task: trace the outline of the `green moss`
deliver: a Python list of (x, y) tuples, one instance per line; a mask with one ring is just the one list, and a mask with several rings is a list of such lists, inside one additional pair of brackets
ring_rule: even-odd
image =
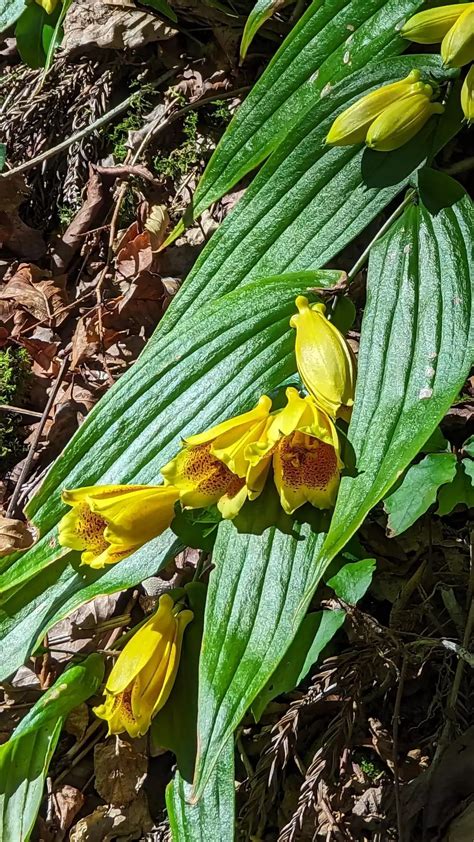
[(354, 759), (362, 771), (370, 781), (375, 781), (380, 775), (384, 773), (385, 769), (383, 765), (376, 756), (362, 750), (354, 752)]
[[(30, 361), (27, 352), (21, 348), (8, 348), (0, 352), (0, 404), (15, 404), (21, 401), (29, 378), (30, 370)], [(17, 415), (5, 412), (0, 412), (0, 471), (4, 471), (21, 458), (24, 452), (24, 438), (20, 430), (20, 420)]]
[(112, 153), (116, 163), (122, 163), (125, 161), (128, 151), (126, 144), (129, 132), (139, 130), (143, 125), (144, 114), (148, 112), (152, 109), (152, 104), (150, 100), (149, 95), (152, 89), (148, 86), (144, 86), (140, 91), (133, 95), (131, 102), (124, 118), (118, 123), (112, 127), (108, 126), (104, 130), (104, 136), (106, 140), (112, 147)]
[(187, 174), (192, 167), (198, 163), (200, 156), (197, 140), (197, 134), (198, 116), (197, 112), (193, 110), (186, 114), (183, 121), (182, 131), (184, 136), (184, 142), (167, 156), (157, 156), (153, 162), (155, 170), (159, 175), (177, 179)]

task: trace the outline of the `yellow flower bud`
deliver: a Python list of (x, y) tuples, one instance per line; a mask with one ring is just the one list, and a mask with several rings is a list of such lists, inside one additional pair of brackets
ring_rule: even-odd
[(474, 3), (471, 3), (467, 9), (459, 16), (442, 41), (441, 50), (441, 55), (444, 65), (450, 67), (461, 67), (474, 60)]
[(420, 80), (421, 73), (417, 70), (413, 70), (405, 79), (382, 87), (366, 95), (349, 107), (337, 117), (331, 127), (326, 139), (326, 143), (341, 146), (349, 145), (364, 142), (370, 125), (382, 112), (389, 105), (415, 93), (423, 93), (426, 87)]
[(464, 114), (466, 118), (469, 122), (474, 122), (474, 64), (469, 70), (462, 87), (461, 94), (461, 103)]
[(441, 42), (453, 25), (464, 11), (472, 7), (474, 3), (462, 3), (444, 6), (441, 6), (423, 11), (410, 18), (404, 25), (401, 30), (401, 35), (406, 38), (417, 43), (424, 44), (431, 44)]
[(52, 14), (58, 5), (61, 0), (36, 0), (36, 3), (43, 8), (48, 15)]
[(340, 415), (347, 416), (349, 408), (353, 405), (356, 373), (356, 364), (353, 354), (342, 334), (326, 317), (324, 304), (309, 305), (307, 297), (299, 296), (295, 302), (299, 312), (291, 318), (290, 325), (296, 329), (295, 349), (298, 371), (306, 387), (319, 406), (332, 417)]
[(432, 103), (424, 94), (411, 96), (402, 102), (394, 103), (386, 109), (382, 113), (371, 125), (367, 134), (366, 144), (372, 149), (386, 152), (394, 150), (404, 145), (418, 133), (433, 114), (442, 114), (445, 108), (439, 103)]
[(176, 678), (185, 628), (193, 618), (193, 611), (181, 610), (168, 593), (160, 596), (158, 609), (132, 637), (121, 652), (111, 672), (105, 688), (105, 702), (94, 709), (95, 714), (108, 722), (109, 734), (117, 734), (126, 730), (131, 737), (143, 736), (150, 726), (152, 719), (165, 704), (168, 699)]

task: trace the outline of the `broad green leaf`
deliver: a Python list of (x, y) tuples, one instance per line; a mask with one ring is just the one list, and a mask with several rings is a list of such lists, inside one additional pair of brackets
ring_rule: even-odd
[[(205, 616), (202, 653), (199, 667), (198, 748), (195, 777), (195, 797), (200, 797), (223, 747), (231, 739), (233, 732), (254, 700), (274, 672), (297, 630), (302, 617), (295, 623), (297, 609), (311, 576), (314, 556), (323, 544), (323, 533), (315, 534), (309, 524), (288, 518), (286, 531), (270, 526), (259, 534), (253, 534), (249, 524), (245, 533), (239, 533), (236, 522), (224, 522), (220, 525), (213, 555), (215, 567), (210, 576)], [(256, 517), (266, 500), (254, 508)]]
[[(41, 541), (25, 554), (4, 558), (0, 589), (8, 591), (0, 619), (13, 635), (8, 651), (10, 665), (18, 666), (25, 658), (25, 650), (50, 621), (57, 618), (60, 601), (76, 607), (84, 590), (84, 601), (101, 592), (108, 582), (121, 582), (116, 589), (136, 584), (144, 570), (154, 563), (157, 570), (170, 548), (169, 538), (158, 544), (165, 554), (148, 555), (147, 549), (95, 577), (91, 588), (91, 571), (68, 568), (68, 559), (58, 559), (57, 523), (66, 509), (60, 498), (61, 489), (86, 485), (123, 482), (155, 483), (159, 481), (160, 469), (179, 449), (182, 436), (204, 429), (251, 406), (263, 392), (274, 389), (295, 370), (293, 335), (289, 325), (296, 294), (314, 287), (332, 285), (340, 278), (340, 272), (309, 272), (261, 281), (208, 304), (174, 332), (149, 345), (133, 368), (125, 374), (91, 413), (58, 460), (38, 493), (29, 504), (28, 513), (43, 534)], [(121, 572), (130, 569), (130, 581), (125, 585)], [(33, 578), (26, 592), (24, 583)], [(44, 576), (47, 565), (54, 568)]]
[(384, 507), (388, 515), (388, 533), (390, 537), (400, 534), (406, 530), (422, 516), (435, 501), (439, 487), (452, 481), (456, 472), (456, 456), (452, 453), (432, 453), (427, 455), (419, 462), (408, 469), (400, 485), (384, 499)]
[(414, 142), (393, 153), (376, 153), (359, 147), (330, 148), (325, 143), (325, 138), (336, 115), (362, 95), (385, 83), (405, 77), (414, 66), (440, 81), (446, 77), (438, 56), (410, 55), (381, 61), (353, 74), (319, 99), (283, 141), (247, 189), (245, 195), (216, 231), (166, 313), (153, 342), (204, 301), (268, 274), (325, 265), (375, 218), (408, 182), (412, 173), (432, 153), (433, 133), (438, 123), (447, 118), (447, 114), (430, 122)]
[(197, 804), (189, 803), (193, 790), (178, 773), (166, 789), (166, 801), (173, 842), (234, 842), (235, 814), (234, 753), (233, 738), (230, 738), (220, 756), (214, 772)]
[(310, 107), (338, 82), (360, 68), (365, 68), (373, 61), (402, 52), (408, 44), (399, 34), (400, 25), (421, 6), (421, 0), (329, 0), (322, 3), (318, 0), (313, 3), (288, 36), (232, 120), (211, 159), (193, 197), (193, 204), (187, 216), (197, 218), (205, 208), (218, 199), (250, 171), (263, 161), (284, 137), (291, 135), (295, 125)]
[(474, 459), (474, 436), (472, 436), (464, 442), (462, 450), (469, 456)]
[(376, 566), (376, 560), (370, 558), (348, 563), (342, 566), (336, 574), (326, 581), (326, 582), (335, 592), (338, 597), (348, 603), (354, 605), (364, 596), (371, 583)]
[(471, 299), (473, 207), (466, 194), (456, 204), (432, 216), (422, 205), (411, 205), (372, 250), (368, 274), (368, 296), (362, 327), (355, 405), (348, 436), (357, 458), (357, 474), (343, 478), (327, 537), (295, 528), (290, 537), (279, 530), (270, 530), (259, 537), (234, 535), (235, 524), (221, 524), (214, 552), (216, 567), (210, 579), (201, 661), (198, 724), (198, 757), (195, 776), (195, 795), (199, 796), (234, 728), (275, 669), (296, 634), (315, 589), (328, 566), (354, 534), (366, 515), (387, 493), (442, 419), (469, 372), (472, 355), (472, 310)]
[(333, 611), (322, 611), (308, 614), (303, 620), (289, 648), (271, 676), (253, 702), (251, 707), (254, 718), (258, 722), (269, 702), (281, 694), (289, 692), (300, 684), (318, 659), (322, 651), (332, 639), (345, 620), (345, 610), (335, 610)]
[(184, 586), (189, 606), (194, 613), (194, 618), (186, 630), (184, 637), (178, 672), (171, 694), (166, 704), (155, 717), (151, 725), (150, 735), (153, 751), (165, 748), (173, 751), (176, 756), (179, 773), (186, 782), (192, 783), (197, 744), (196, 739), (197, 706), (198, 694), (198, 669), (203, 627), (206, 595), (206, 586), (200, 582), (192, 582)]
[(2, 6), (0, 9), (0, 33), (2, 33), (16, 22), (25, 9), (25, 0), (2, 0)]
[(438, 507), (435, 513), (440, 516), (447, 515), (458, 505), (463, 504), (469, 508), (474, 507), (474, 496), (473, 477), (466, 471), (466, 467), (470, 469), (474, 468), (474, 464), (469, 460), (464, 460), (456, 465), (456, 473), (452, 482), (441, 487), (438, 494)]
[(8, 741), (0, 746), (0, 838), (5, 841), (26, 842), (30, 837), (42, 799), (45, 778), (64, 722), (71, 710), (83, 702), (98, 690), (104, 674), (103, 659), (99, 654), (92, 654), (82, 663), (70, 667), (40, 699), (23, 719)]
[(22, 13), (17, 22), (15, 29), (15, 35), (17, 48), (23, 62), (33, 69), (37, 69), (44, 66), (46, 59), (46, 54), (43, 44), (43, 28), (51, 16), (48, 16), (43, 8), (33, 1)]
[(287, 0), (257, 0), (247, 19), (242, 36), (240, 50), (240, 56), (243, 61), (247, 53), (248, 49), (256, 34), (261, 27), (272, 15), (286, 4)]
[(371, 251), (367, 283), (367, 301), (362, 326), (355, 405), (348, 435), (356, 456), (358, 475), (343, 477), (328, 537), (315, 565), (313, 581), (306, 597), (307, 601), (328, 564), (357, 530), (369, 510), (385, 496), (426, 442), (456, 397), (470, 370), (473, 354), (473, 320), (471, 282), (473, 271), (472, 235), (474, 212), (470, 198), (465, 193), (455, 204), (432, 214), (422, 204), (409, 206), (401, 217)]

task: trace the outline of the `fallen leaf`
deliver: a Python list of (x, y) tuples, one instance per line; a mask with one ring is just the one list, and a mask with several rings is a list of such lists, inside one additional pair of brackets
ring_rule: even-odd
[(23, 259), (36, 260), (43, 256), (46, 250), (46, 246), (40, 231), (27, 225), (19, 216), (19, 207), (28, 194), (24, 177), (20, 172), (15, 175), (0, 178), (0, 244)]
[(83, 818), (77, 823), (71, 832), (69, 838), (70, 842), (114, 842), (118, 839), (135, 840), (141, 839), (145, 834), (150, 832), (153, 826), (153, 821), (150, 815), (147, 800), (145, 795), (142, 791), (137, 798), (125, 807), (115, 807), (99, 806), (94, 812)]
[(85, 201), (63, 234), (56, 243), (52, 255), (52, 261), (57, 272), (62, 272), (66, 270), (77, 252), (81, 250), (85, 242), (85, 235), (99, 224), (100, 215), (104, 213), (111, 202), (111, 198), (104, 186), (103, 181), (96, 169), (90, 166), (89, 171), (89, 177)]
[(148, 763), (146, 755), (138, 750), (134, 742), (126, 742), (116, 736), (109, 740), (96, 746), (94, 750), (95, 788), (107, 804), (123, 806), (128, 804), (134, 800), (142, 787), (147, 775)]
[(60, 832), (54, 837), (57, 842), (64, 838), (64, 834), (71, 826), (77, 814), (83, 807), (85, 800), (83, 793), (75, 787), (66, 784), (54, 791), (52, 799), (54, 812), (53, 821)]
[(451, 823), (448, 831), (443, 840), (443, 842), (473, 842), (474, 834), (474, 799), (468, 805), (462, 813), (455, 819)]
[(68, 315), (64, 308), (68, 302), (65, 288), (66, 276), (61, 276), (51, 279), (48, 273), (31, 264), (20, 264), (19, 268), (0, 293), (0, 298), (12, 300), (39, 321), (48, 323), (50, 327), (60, 325)]
[(82, 740), (89, 724), (89, 709), (86, 703), (82, 703), (72, 710), (67, 717), (64, 726), (65, 731), (75, 737), (77, 741)]
[(150, 271), (156, 258), (152, 251), (150, 234), (147, 230), (140, 232), (138, 228), (138, 223), (134, 222), (127, 230), (118, 244), (118, 250), (116, 262), (117, 273), (122, 278), (133, 278), (145, 271)]
[(96, 0), (77, 0), (70, 9), (64, 21), (64, 38), (62, 42), (62, 52), (66, 54), (79, 53), (97, 49), (128, 50), (139, 48), (148, 43), (169, 39), (174, 36), (176, 31), (155, 16), (136, 8), (133, 3), (127, 3), (126, 8), (111, 8), (110, 4)]
[(6, 556), (18, 550), (27, 549), (33, 545), (35, 538), (29, 530), (25, 522), (18, 520), (6, 517), (0, 514), (0, 557)]

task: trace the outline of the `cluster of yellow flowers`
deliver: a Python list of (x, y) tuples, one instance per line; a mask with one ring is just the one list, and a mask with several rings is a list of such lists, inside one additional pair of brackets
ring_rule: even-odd
[[(417, 134), (433, 114), (441, 114), (445, 107), (439, 102), (432, 102), (434, 92), (432, 86), (423, 82), (419, 70), (413, 70), (405, 79), (383, 86), (360, 99), (337, 117), (325, 139), (328, 144), (342, 146), (363, 143), (374, 150), (388, 152), (403, 146)], [(424, 11), (411, 18), (402, 28), (401, 35), (415, 42), (426, 44), (441, 42), (441, 56), (446, 67), (462, 67), (474, 60), (474, 3), (461, 3)], [(466, 119), (471, 122), (474, 118), (474, 68), (471, 67), (464, 81), (461, 93), (461, 103)]]
[[(296, 298), (297, 312), (289, 322), (296, 330), (295, 350), (299, 373), (308, 393), (303, 398), (295, 387), (286, 389), (286, 406), (272, 412), (272, 400), (264, 394), (252, 410), (223, 422), (210, 430), (187, 438), (178, 454), (161, 470), (165, 484), (159, 486), (119, 485), (86, 487), (63, 491), (63, 500), (72, 507), (59, 523), (60, 545), (81, 551), (82, 563), (98, 569), (123, 559), (163, 532), (172, 523), (176, 501), (186, 508), (200, 508), (216, 504), (224, 518), (234, 518), (247, 500), (254, 500), (260, 495), (271, 472), (284, 510), (290, 514), (305, 503), (324, 509), (334, 505), (343, 465), (335, 422), (337, 418), (349, 419), (354, 398), (356, 367), (354, 356), (344, 337), (326, 317), (324, 304), (310, 305), (306, 296)], [(166, 594), (160, 598), (158, 610), (127, 643), (112, 671), (105, 687), (106, 700), (94, 712), (108, 721), (110, 734), (126, 730), (132, 737), (145, 733), (153, 717), (166, 702), (175, 680), (184, 630), (194, 615)]]

